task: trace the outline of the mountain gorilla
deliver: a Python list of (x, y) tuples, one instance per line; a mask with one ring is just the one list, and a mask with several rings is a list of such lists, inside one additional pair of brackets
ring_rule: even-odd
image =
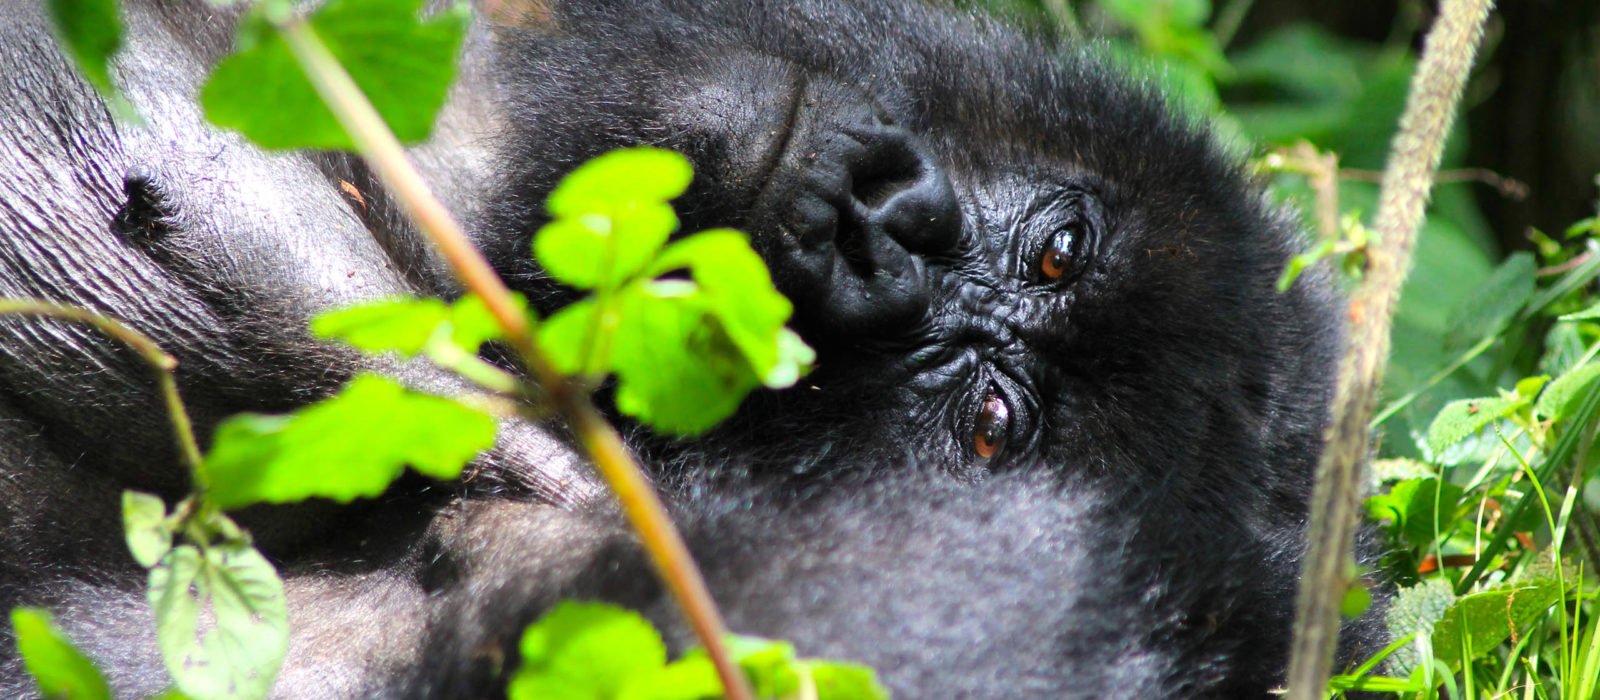
[[(1338, 329), (1327, 284), (1313, 275), (1282, 295), (1273, 286), (1299, 235), (1200, 127), (1173, 116), (1148, 88), (1116, 77), (1093, 58), (918, 0), (527, 0), (490, 6), (466, 50), (462, 77), (435, 139), (413, 154), (503, 273), (547, 312), (570, 298), (528, 260), (529, 237), (545, 219), (540, 203), (565, 171), (609, 148), (651, 143), (688, 154), (698, 174), (679, 206), (687, 230), (730, 224), (747, 230), (797, 308), (796, 327), (819, 351), (818, 368), (795, 389), (754, 395), (736, 417), (701, 440), (671, 441), (633, 430), (735, 631), (793, 639), (803, 654), (868, 662), (901, 697), (1261, 697), (1282, 680), (1310, 476), (1324, 422)], [(0, 293), (82, 304), (128, 320), (178, 356), (180, 384), (202, 433), (236, 410), (286, 410), (327, 394), (358, 369), (385, 371), (428, 391), (459, 391), (456, 380), (425, 364), (363, 358), (310, 340), (304, 322), (318, 310), (391, 294), (459, 294), (359, 161), (337, 154), (268, 155), (204, 125), (191, 96), (231, 40), (231, 19), (195, 0), (128, 2), (129, 39), (117, 75), (150, 125), (118, 126), (59, 54), (35, 0), (0, 0), (0, 213)], [(657, 618), (677, 646), (690, 641), (632, 538), (559, 428), (506, 421), (498, 445), (452, 487), (404, 482), (384, 498), (340, 509), (321, 503), (240, 513), (287, 580), (293, 640), (277, 693), (285, 697), (478, 697), (503, 689), (522, 626), (564, 596), (619, 601)], [(117, 345), (79, 327), (11, 317), (0, 321), (1, 605), (45, 605), (129, 696), (164, 687), (138, 568), (122, 551), (116, 498), (125, 487), (178, 496), (187, 488), (146, 369)], [(0, 694), (23, 694), (28, 681), (8, 654)], [(1350, 629), (1347, 658), (1374, 639), (1370, 616)]]

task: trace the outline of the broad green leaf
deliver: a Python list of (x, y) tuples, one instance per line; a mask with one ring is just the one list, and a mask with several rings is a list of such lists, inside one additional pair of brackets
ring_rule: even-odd
[(690, 654), (669, 664), (657, 671), (635, 675), (617, 693), (616, 700), (704, 700), (708, 698), (719, 698), (723, 697), (722, 680), (718, 675), (716, 667), (711, 664), (711, 658), (703, 654)]
[(1558, 581), (1554, 576), (1504, 584), (1487, 591), (1461, 596), (1434, 625), (1432, 640), (1435, 658), (1449, 664), (1453, 670), (1460, 670), (1463, 662), (1483, 657), (1509, 638), (1542, 633), (1542, 628), (1535, 623), (1550, 606), (1561, 600), (1564, 594)]
[[(796, 652), (793, 645), (784, 641), (734, 635), (725, 640), (730, 654), (740, 666), (758, 697), (786, 697), (798, 692), (801, 683)], [(694, 652), (703, 655), (703, 649)]]
[[(1448, 580), (1441, 578), (1430, 578), (1416, 585), (1397, 591), (1384, 614), (1385, 624), (1391, 637), (1397, 639), (1412, 635), (1431, 635), (1435, 625), (1454, 604), (1456, 597)], [(1405, 677), (1420, 666), (1421, 661), (1414, 645), (1405, 645), (1396, 650), (1384, 666), (1392, 675)]]
[(1475, 344), (1482, 338), (1499, 332), (1532, 297), (1535, 287), (1536, 264), (1531, 253), (1517, 252), (1506, 258), (1482, 284), (1475, 287), (1470, 295), (1454, 308), (1450, 315), (1449, 328), (1444, 341), (1447, 349), (1458, 350)]
[(609, 369), (611, 360), (610, 349), (611, 343), (590, 339), (599, 332), (609, 334), (613, 328), (602, 329), (596, 326), (599, 306), (593, 299), (586, 299), (566, 306), (540, 324), (537, 334), (538, 343), (553, 367), (563, 374), (572, 375), (588, 374), (592, 372), (603, 373)]
[[(450, 308), (451, 338), (455, 344), (470, 353), (476, 353), (482, 344), (489, 341), (502, 339), (504, 335), (500, 325), (481, 298), (474, 294), (469, 294), (456, 301)], [(521, 295), (513, 294), (512, 299), (520, 312), (525, 315), (529, 313), (524, 299)]]
[(535, 259), (555, 280), (580, 289), (614, 289), (643, 270), (679, 224), (675, 213), (667, 201), (684, 193), (693, 176), (688, 160), (679, 153), (651, 147), (616, 150), (591, 160), (563, 178), (548, 199), (547, 207), (554, 219), (535, 235), (533, 246)]
[(311, 321), (311, 331), (317, 337), (339, 341), (366, 352), (397, 352), (404, 356), (412, 356), (422, 351), (439, 326), (451, 317), (451, 309), (438, 299), (399, 297), (338, 309), (320, 314)]
[(666, 664), (666, 651), (659, 634), (650, 623), (636, 613), (606, 604), (565, 601), (560, 603), (524, 631), (520, 646), (522, 661), (508, 688), (510, 700), (609, 700), (616, 697), (632, 679), (658, 672)]
[(1486, 397), (1482, 398), (1459, 400), (1446, 405), (1439, 413), (1427, 431), (1427, 445), (1431, 454), (1437, 455), (1492, 423), (1510, 416), (1520, 409), (1531, 404), (1530, 400), (1522, 397)]
[(817, 692), (817, 700), (888, 700), (890, 693), (880, 683), (875, 672), (869, 667), (852, 663), (832, 661), (808, 661), (807, 665)]
[[(393, 132), (407, 144), (427, 139), (455, 75), (456, 58), (470, 17), (463, 3), (423, 21), (421, 15), (423, 0), (332, 0), (308, 17), (309, 27), (338, 59)], [(239, 131), (262, 148), (271, 149), (354, 149), (353, 143), (302, 72), (282, 37), (274, 31), (241, 42), (242, 50), (220, 61), (201, 90), (200, 99), (208, 119), (214, 124)]]
[[(198, 698), (262, 698), (269, 692), (287, 650), (288, 634), (286, 603), (282, 582), (270, 564), (254, 549), (240, 542), (220, 542), (201, 549), (189, 544), (178, 546), (151, 572), (148, 596), (156, 618), (156, 637), (169, 673), (184, 694)], [(212, 624), (207, 630), (199, 625), (202, 610), (209, 610)]]
[(692, 180), (692, 168), (687, 158), (675, 152), (652, 147), (638, 147), (612, 151), (591, 160), (564, 177), (549, 197), (547, 207), (552, 216), (559, 219), (570, 219), (592, 214), (612, 215), (635, 205), (664, 203), (681, 195)]
[(1543, 416), (1558, 421), (1568, 416), (1577, 409), (1588, 392), (1595, 390), (1594, 380), (1600, 376), (1600, 363), (1590, 363), (1567, 372), (1547, 385), (1539, 396), (1535, 408), (1536, 412)]
[(532, 247), (535, 258), (553, 279), (578, 289), (613, 289), (637, 274), (648, 264), (679, 224), (672, 207), (664, 203), (617, 204), (617, 211), (608, 214), (590, 213), (570, 218), (559, 218), (542, 227), (535, 236)]
[(1399, 481), (1386, 493), (1369, 498), (1366, 503), (1368, 512), (1374, 519), (1392, 522), (1396, 530), (1413, 546), (1421, 548), (1430, 546), (1438, 535), (1448, 534), (1452, 527), (1463, 490), (1460, 486), (1432, 478)]
[(757, 379), (694, 283), (670, 280), (629, 286), (617, 298), (619, 323), (612, 347), (612, 365), (619, 379), (615, 397), (618, 409), (664, 432), (684, 435), (701, 434), (732, 413), (746, 394), (757, 385)]
[(358, 375), (341, 393), (283, 417), (241, 413), (220, 424), (205, 463), (209, 498), (219, 506), (230, 509), (261, 502), (287, 503), (317, 496), (342, 502), (381, 494), (407, 465), (427, 476), (442, 479), (455, 478), (470, 459), (493, 444), (496, 427), (492, 417), (445, 398), (408, 391), (393, 381), (376, 375)]
[(109, 700), (112, 696), (109, 687), (95, 664), (74, 646), (68, 637), (54, 625), (52, 616), (47, 610), (36, 608), (14, 608), (11, 613), (12, 627), (18, 649), (25, 667), (37, 683), (39, 691), (44, 697), (68, 700)]
[(773, 388), (782, 388), (793, 384), (814, 359), (814, 354), (792, 333), (785, 334), (784, 326), (793, 311), (792, 304), (774, 288), (768, 270), (742, 233), (724, 228), (698, 233), (668, 247), (651, 267), (651, 276), (687, 269), (701, 291), (700, 297), (709, 312), (718, 318), (725, 333), (763, 384)]
[[(890, 695), (878, 682), (875, 673), (869, 668), (853, 663), (798, 658), (793, 645), (787, 642), (734, 635), (725, 640), (728, 650), (749, 681), (758, 698), (814, 697), (820, 700), (886, 700)], [(697, 700), (723, 697), (722, 685), (704, 649), (694, 648), (660, 672), (640, 677), (625, 690), (618, 700)], [(804, 691), (808, 684), (816, 690), (814, 696)]]
[(113, 114), (122, 120), (136, 123), (139, 119), (131, 104), (116, 88), (110, 75), (110, 60), (121, 46), (124, 31), (116, 0), (46, 0), (44, 4), (58, 38), (85, 78), (106, 101)]
[(123, 492), (122, 507), (126, 542), (133, 557), (142, 567), (149, 568), (155, 566), (171, 549), (173, 542), (172, 523), (168, 520), (165, 503), (157, 496), (130, 490)]

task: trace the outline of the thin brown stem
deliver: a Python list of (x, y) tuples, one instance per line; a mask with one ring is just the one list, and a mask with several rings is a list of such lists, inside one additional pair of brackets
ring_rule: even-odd
[(1376, 240), (1369, 247), (1367, 272), (1347, 307), (1351, 333), (1338, 375), (1331, 420), (1312, 498), (1308, 533), (1309, 543), (1299, 595), (1288, 682), (1290, 700), (1318, 700), (1324, 696), (1338, 638), (1340, 601), (1352, 582), (1352, 550), (1370, 435), (1369, 424), (1381, 383), (1389, 348), (1390, 326), (1436, 170), (1491, 4), (1490, 0), (1458, 0), (1441, 4), (1441, 14), (1427, 37), (1382, 182), (1375, 224)]
[(611, 425), (594, 409), (587, 396), (557, 373), (534, 343), (531, 325), (500, 278), (470, 242), (460, 225), (430, 190), (396, 138), (341, 65), (307, 23), (292, 18), (280, 26), (282, 36), (317, 91), (357, 145), (359, 151), (424, 233), (439, 249), (465, 288), (481, 297), (546, 397), (577, 433), (596, 468), (610, 486), (662, 578), (715, 665), (730, 700), (750, 700), (754, 693), (724, 644), (727, 631), (702, 576), (661, 501)]
[(116, 320), (85, 308), (32, 299), (0, 299), (0, 315), (18, 315), (52, 318), (91, 326), (131, 348), (154, 370), (177, 444), (180, 459), (199, 484), (203, 484), (202, 459), (194, 434), (191, 420), (181, 399), (175, 376), (177, 362), (149, 337)]
[[(1527, 184), (1514, 178), (1500, 174), (1487, 168), (1474, 167), (1445, 170), (1437, 172), (1433, 181), (1437, 184), (1464, 182), (1476, 182), (1488, 185), (1496, 189), (1502, 196), (1515, 201), (1522, 201), (1529, 195), (1529, 188)], [(1339, 169), (1339, 178), (1367, 182), (1381, 182), (1384, 173), (1380, 171), (1350, 168)]]

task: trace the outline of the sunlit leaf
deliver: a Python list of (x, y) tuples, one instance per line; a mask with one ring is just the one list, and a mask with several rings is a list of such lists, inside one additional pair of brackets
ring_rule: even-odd
[(1588, 392), (1595, 390), (1595, 379), (1600, 376), (1600, 363), (1591, 363), (1565, 373), (1545, 386), (1535, 405), (1535, 411), (1544, 417), (1559, 421), (1571, 415), (1577, 409)]
[(338, 309), (320, 314), (313, 319), (311, 325), (312, 333), (318, 337), (340, 341), (366, 352), (397, 352), (407, 357), (421, 352), (440, 325), (450, 317), (451, 310), (439, 299), (402, 297), (381, 300)]
[[(180, 690), (196, 698), (265, 698), (287, 651), (288, 634), (286, 603), (282, 583), (273, 568), (256, 550), (240, 542), (213, 543), (203, 551), (192, 545), (179, 545), (151, 572), (148, 596), (156, 618), (156, 638), (168, 670)], [(211, 628), (200, 627), (201, 611), (210, 609)]]
[[(456, 60), (470, 15), (463, 3), (423, 20), (421, 0), (332, 0), (309, 16), (308, 25), (345, 68), (394, 133), (405, 143), (426, 140), (455, 76)], [(354, 144), (300, 69), (283, 38), (273, 31), (240, 41), (242, 50), (220, 61), (201, 90), (200, 101), (210, 122), (239, 131), (264, 149), (354, 149)], [(245, 28), (261, 29), (259, 24), (245, 23)]]
[(121, 47), (124, 31), (116, 0), (45, 0), (44, 4), (56, 33), (67, 53), (74, 61), (82, 75), (105, 99), (112, 113), (121, 121), (138, 122), (139, 118), (133, 107), (114, 85), (110, 72), (110, 61)]
[(1459, 400), (1446, 405), (1436, 417), (1427, 432), (1427, 446), (1432, 454), (1437, 455), (1492, 423), (1512, 415), (1518, 410), (1531, 404), (1529, 399), (1521, 397), (1487, 397), (1483, 398)]
[(47, 698), (60, 698), (70, 700), (108, 700), (112, 697), (110, 689), (99, 670), (54, 624), (51, 614), (46, 610), (35, 608), (14, 608), (11, 613), (12, 630), (25, 668), (33, 677), (41, 694)]
[(122, 507), (125, 537), (130, 551), (134, 558), (142, 567), (149, 568), (155, 566), (171, 549), (174, 535), (171, 524), (168, 520), (166, 508), (162, 499), (154, 495), (132, 491), (123, 491)]
[(235, 508), (259, 502), (285, 503), (317, 496), (342, 502), (381, 494), (408, 464), (422, 474), (441, 479), (455, 478), (470, 459), (493, 444), (496, 428), (492, 417), (447, 399), (409, 391), (393, 381), (376, 375), (359, 375), (339, 394), (285, 416), (242, 414), (226, 420), (218, 427), (212, 448), (205, 461), (209, 498), (223, 508)]
[(649, 622), (636, 613), (606, 604), (565, 601), (559, 604), (524, 631), (520, 646), (522, 661), (508, 688), (510, 700), (603, 700), (614, 698), (632, 678), (657, 672), (666, 664), (666, 650), (659, 634)]

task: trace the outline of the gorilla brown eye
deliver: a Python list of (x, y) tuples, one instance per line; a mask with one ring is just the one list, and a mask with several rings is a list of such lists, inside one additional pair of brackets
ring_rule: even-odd
[(1003, 446), (1009, 425), (1010, 411), (1004, 400), (994, 390), (986, 394), (975, 422), (972, 447), (980, 458), (988, 459), (998, 452)]
[(1076, 265), (1082, 237), (1078, 226), (1074, 225), (1063, 228), (1055, 233), (1043, 251), (1039, 266), (1041, 272), (1046, 279), (1054, 281), (1069, 277), (1074, 271)]

